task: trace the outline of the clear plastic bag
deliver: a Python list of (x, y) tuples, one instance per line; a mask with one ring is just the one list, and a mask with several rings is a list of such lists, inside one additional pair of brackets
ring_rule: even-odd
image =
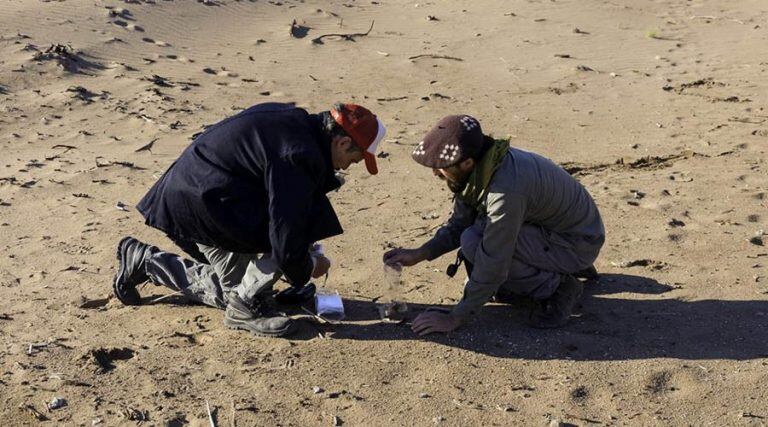
[(316, 291), (315, 298), (316, 313), (321, 316), (330, 320), (342, 320), (345, 316), (344, 308), (342, 299), (337, 291), (333, 291), (322, 288)]

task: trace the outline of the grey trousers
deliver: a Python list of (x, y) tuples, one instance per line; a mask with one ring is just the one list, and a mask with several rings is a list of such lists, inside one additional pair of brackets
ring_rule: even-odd
[(199, 250), (209, 262), (208, 264), (186, 259), (175, 254), (161, 251), (154, 253), (147, 262), (147, 272), (152, 282), (181, 292), (188, 300), (219, 308), (225, 309), (230, 296), (234, 291), (245, 303), (250, 304), (256, 295), (271, 290), (282, 274), (270, 254), (248, 254), (234, 253), (219, 248), (196, 244)]
[[(500, 286), (500, 291), (528, 297), (539, 300), (546, 299), (552, 295), (560, 283), (563, 274), (571, 274), (590, 267), (596, 259), (603, 241), (595, 243), (584, 241), (573, 242), (555, 233), (545, 230), (539, 226), (524, 224), (519, 232), (515, 251), (512, 255), (513, 260), (505, 282)], [(473, 264), (475, 254), (483, 236), (484, 223), (476, 223), (461, 234), (461, 250), (467, 260)]]

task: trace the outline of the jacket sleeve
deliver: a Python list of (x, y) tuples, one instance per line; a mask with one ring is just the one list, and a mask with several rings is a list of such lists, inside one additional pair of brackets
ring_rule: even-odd
[(467, 228), (472, 225), (477, 215), (477, 212), (458, 198), (455, 198), (453, 211), (451, 216), (445, 224), (439, 228), (433, 237), (423, 245), (428, 254), (428, 260), (433, 260), (452, 250), (457, 249), (460, 245), (460, 240), (462, 232)]
[(526, 200), (524, 196), (513, 193), (490, 193), (487, 198), (488, 218), (483, 233), (482, 239), (475, 253), (472, 273), (465, 286), (463, 297), (459, 303), (453, 308), (452, 315), (462, 319), (466, 319), (476, 314), (485, 303), (489, 301), (506, 279), (512, 263), (517, 241), (518, 235), (523, 223), (526, 209)]
[(314, 267), (309, 254), (310, 241), (308, 232), (314, 194), (317, 184), (311, 177), (307, 169), (285, 161), (271, 162), (265, 171), (265, 180), (268, 191), (269, 235), (273, 256), (278, 266), (292, 286), (302, 286), (309, 281)]

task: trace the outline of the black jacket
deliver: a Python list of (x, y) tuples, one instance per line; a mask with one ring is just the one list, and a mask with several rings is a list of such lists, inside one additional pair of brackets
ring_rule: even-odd
[(239, 253), (272, 253), (285, 277), (294, 285), (301, 286), (309, 280), (312, 270), (309, 247), (313, 242), (339, 234), (343, 231), (326, 193), (339, 187), (331, 162), (330, 139), (323, 131), (319, 117), (289, 104), (268, 103), (254, 106), (211, 127), (195, 139), (138, 204), (138, 210), (144, 215), (147, 224), (163, 231), (175, 240), (200, 243)]

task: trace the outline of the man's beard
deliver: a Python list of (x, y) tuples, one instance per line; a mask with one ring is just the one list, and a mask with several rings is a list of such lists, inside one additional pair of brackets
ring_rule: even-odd
[(464, 177), (460, 182), (453, 182), (455, 181), (446, 180), (448, 186), (451, 192), (455, 194), (459, 194), (464, 190), (467, 185), (468, 181), (468, 177)]

